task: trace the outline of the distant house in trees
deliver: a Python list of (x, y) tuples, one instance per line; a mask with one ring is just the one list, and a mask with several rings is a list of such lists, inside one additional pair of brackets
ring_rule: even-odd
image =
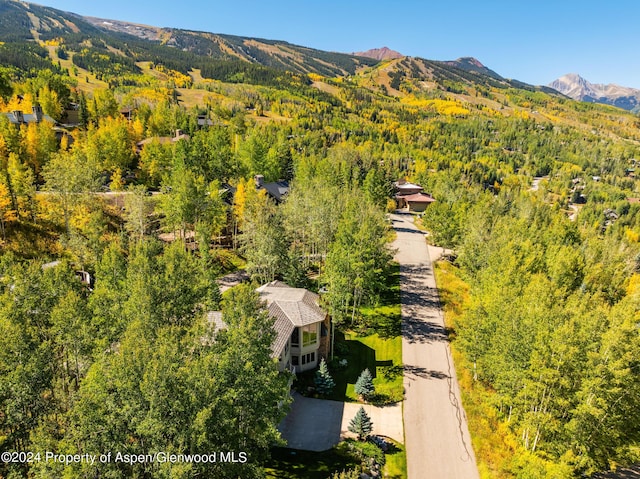
[(199, 128), (201, 128), (213, 126), (213, 121), (207, 116), (209, 115), (202, 114), (197, 116), (197, 124)]
[(128, 107), (120, 109), (120, 113), (122, 117), (129, 121), (133, 120), (134, 113), (134, 109), (130, 107)]
[(3, 113), (13, 125), (19, 126), (24, 124), (37, 123), (44, 121), (50, 122), (52, 124), (56, 123), (54, 119), (47, 115), (43, 114), (42, 108), (38, 105), (34, 105), (32, 108), (32, 113), (28, 114), (25, 113), (20, 110), (15, 110), (7, 113)]
[(281, 181), (266, 183), (264, 181), (264, 175), (255, 175), (254, 178), (257, 190), (264, 189), (271, 198), (277, 203), (281, 203), (289, 192), (290, 187), (288, 181)]
[(140, 153), (146, 144), (155, 143), (164, 144), (175, 143), (181, 140), (189, 140), (190, 136), (182, 131), (178, 129), (173, 137), (163, 136), (153, 137), (147, 138), (141, 141), (136, 144), (138, 153)]
[[(263, 175), (255, 175), (254, 178), (256, 190), (264, 190), (271, 199), (277, 204), (281, 203), (286, 197), (291, 189), (288, 182), (283, 180), (275, 182), (265, 183)], [(227, 197), (234, 198), (237, 190), (237, 188), (223, 183), (223, 188), (227, 190)]]
[(423, 191), (423, 187), (417, 184), (411, 183), (403, 179), (401, 179), (394, 183), (394, 187), (396, 194), (400, 196), (404, 196), (413, 194), (418, 193)]
[[(74, 270), (75, 277), (91, 291), (93, 290), (94, 279), (91, 274), (86, 271), (82, 270)], [(63, 263), (59, 260), (55, 260), (44, 264), (41, 267), (43, 271), (60, 266)]]
[(432, 203), (436, 201), (435, 199), (428, 194), (420, 192), (415, 194), (402, 197), (402, 200), (406, 206), (407, 209), (412, 212), (422, 212)]
[(423, 187), (417, 184), (411, 183), (404, 180), (400, 180), (394, 183), (396, 205), (400, 209), (406, 208), (408, 211), (415, 212), (423, 212), (431, 203), (437, 201), (430, 195), (423, 192)]
[[(278, 359), (280, 371), (291, 370), (295, 372), (300, 372), (314, 369), (319, 363), (321, 358), (328, 358), (330, 351), (330, 340), (331, 322), (328, 314), (320, 308), (318, 295), (302, 288), (293, 288), (280, 281), (273, 281), (258, 288), (257, 291), (265, 302), (269, 315), (275, 319), (274, 328), (277, 335), (272, 347), (272, 357)], [(227, 325), (223, 321), (221, 312), (215, 311), (208, 313), (208, 320), (215, 330), (226, 329)]]

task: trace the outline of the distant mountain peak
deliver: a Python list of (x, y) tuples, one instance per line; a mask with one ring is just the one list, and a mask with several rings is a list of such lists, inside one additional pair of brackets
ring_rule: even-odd
[(499, 74), (483, 65), (479, 60), (473, 57), (461, 57), (457, 59), (452, 61), (447, 61), (441, 62), (447, 65), (462, 69), (467, 71), (489, 76), (499, 80), (503, 79)]
[(479, 68), (487, 68), (480, 61), (473, 57), (461, 57), (454, 61), (460, 63), (467, 63), (475, 66)]
[(396, 51), (392, 50), (385, 46), (384, 47), (371, 49), (363, 52), (359, 52), (353, 53), (353, 55), (370, 58), (377, 60), (383, 60), (403, 58), (405, 56), (400, 53)]
[(550, 87), (571, 98), (580, 101), (608, 104), (628, 110), (636, 110), (640, 109), (640, 90), (613, 84), (596, 84), (592, 83), (575, 73), (570, 73), (563, 76), (549, 84)]

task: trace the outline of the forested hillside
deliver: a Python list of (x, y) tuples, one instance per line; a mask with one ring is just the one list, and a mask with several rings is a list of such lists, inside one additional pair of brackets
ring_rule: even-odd
[[(1, 477), (95, 477), (98, 472), (114, 477), (259, 477), (270, 447), (278, 443), (277, 423), (288, 409), (289, 376), (279, 373), (269, 354), (273, 330), (251, 287), (240, 287), (222, 300), (215, 278), (241, 265), (257, 284), (280, 278), (291, 285), (326, 291), (322, 301), (341, 329), (367, 326), (361, 307), (375, 306), (386, 292), (383, 275), (390, 257), (385, 210), (393, 205), (391, 184), (403, 176), (420, 183), (436, 200), (422, 218), (433, 243), (454, 250), (448, 272), (463, 284), (451, 336), (466, 375), (465, 393), (488, 426), (471, 430), (484, 477), (557, 478), (573, 477), (640, 460), (640, 392), (638, 308), (640, 273), (640, 193), (636, 170), (640, 154), (640, 118), (617, 108), (580, 103), (524, 85), (441, 62), (413, 59), (391, 60), (340, 76), (307, 63), (300, 69), (223, 57), (215, 59), (137, 38), (103, 34), (92, 26), (61, 12), (1, 1), (4, 38), (0, 48), (0, 447), (3, 452), (50, 451), (68, 454), (228, 451), (248, 451), (247, 463), (65, 465), (51, 462), (0, 464)], [(277, 200), (256, 187), (256, 174), (267, 182), (288, 181), (290, 192)], [(11, 112), (31, 113), (36, 105), (51, 119), (15, 125)], [(230, 329), (215, 334), (204, 313), (220, 308)], [(76, 278), (80, 270), (93, 276), (89, 285)], [(488, 428), (498, 436), (482, 437)]]

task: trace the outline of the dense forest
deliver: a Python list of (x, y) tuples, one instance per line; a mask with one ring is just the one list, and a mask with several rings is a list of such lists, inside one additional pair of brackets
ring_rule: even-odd
[[(248, 462), (207, 464), (119, 464), (1, 463), (2, 477), (261, 477), (270, 448), (280, 442), (276, 426), (287, 412), (290, 380), (271, 359), (272, 321), (262, 310), (254, 286), (279, 278), (291, 285), (326, 291), (322, 301), (340, 329), (367, 327), (361, 308), (377, 304), (385, 292), (384, 274), (392, 255), (385, 211), (393, 207), (392, 183), (403, 176), (419, 183), (436, 199), (421, 219), (433, 243), (453, 250), (447, 270), (464, 285), (450, 335), (470, 380), (462, 383), (499, 435), (497, 441), (486, 441), (471, 429), (483, 477), (558, 478), (579, 476), (640, 460), (640, 334), (638, 319), (640, 271), (640, 196), (636, 170), (640, 155), (640, 118), (615, 108), (583, 103), (436, 63), (406, 59), (367, 67), (345, 78), (285, 71), (276, 60), (266, 66), (222, 58), (212, 59), (150, 43), (86, 38), (57, 30), (37, 43), (22, 43), (20, 22), (0, 49), (0, 327), (0, 450), (17, 452), (48, 450), (63, 454), (93, 454), (111, 450), (137, 455), (160, 450), (183, 455), (200, 451), (248, 451)], [(222, 296), (215, 279), (241, 264), (254, 282)], [(277, 201), (255, 186), (256, 174), (268, 181), (288, 181), (290, 193)], [(52, 120), (14, 125), (6, 113), (20, 110), (28, 115), (36, 105)], [(229, 330), (214, 332), (205, 315), (221, 309)], [(93, 277), (89, 285), (78, 280), (78, 271)], [(437, 79), (427, 85), (422, 79), (428, 69)]]

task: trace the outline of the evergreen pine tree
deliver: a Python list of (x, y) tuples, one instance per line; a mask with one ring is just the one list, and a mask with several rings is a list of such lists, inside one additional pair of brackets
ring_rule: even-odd
[(371, 373), (367, 367), (360, 375), (357, 380), (354, 387), (355, 393), (360, 396), (365, 400), (368, 400), (375, 392), (375, 388), (373, 383), (373, 379)]
[(317, 392), (324, 396), (331, 394), (335, 385), (335, 383), (329, 372), (326, 362), (324, 358), (322, 358), (319, 369), (316, 373), (314, 380)]
[(373, 423), (362, 406), (357, 413), (354, 417), (350, 422), (348, 429), (349, 431), (354, 433), (358, 435), (358, 440), (366, 440), (372, 431)]

